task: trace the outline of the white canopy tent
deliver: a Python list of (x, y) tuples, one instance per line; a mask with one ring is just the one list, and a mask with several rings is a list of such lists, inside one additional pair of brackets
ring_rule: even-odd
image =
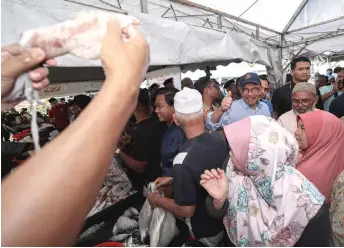
[[(217, 0), (72, 0), (56, 0), (52, 1), (38, 0), (2, 0), (2, 45), (17, 41), (20, 33), (28, 29), (64, 21), (74, 13), (83, 10), (97, 10), (110, 11), (134, 15), (142, 21), (141, 29), (151, 46), (151, 66), (155, 68), (180, 66), (183, 71), (201, 69), (207, 66), (226, 65), (232, 62), (246, 61), (252, 63), (258, 63), (266, 66), (271, 80), (275, 82), (281, 80), (283, 71), (288, 65), (292, 57), (304, 54), (312, 57), (326, 52), (340, 53), (344, 51), (344, 0), (233, 0), (229, 1)], [(100, 61), (87, 61), (67, 55), (59, 58), (59, 66), (100, 66)]]

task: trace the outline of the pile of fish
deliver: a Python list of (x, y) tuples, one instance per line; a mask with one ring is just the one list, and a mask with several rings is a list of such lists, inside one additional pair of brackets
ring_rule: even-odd
[[(164, 247), (168, 245), (172, 241), (173, 237), (177, 235), (179, 231), (176, 225), (176, 220), (172, 214), (160, 208), (156, 208), (152, 209), (147, 199), (140, 212), (139, 220), (140, 234), (142, 242), (146, 243), (149, 237), (149, 243), (151, 247)], [(155, 192), (155, 183), (150, 183), (148, 186), (148, 191)]]
[(97, 232), (105, 225), (105, 222), (100, 222), (102, 223), (98, 224), (92, 226), (87, 229), (81, 234), (79, 236), (77, 239), (76, 243), (81, 242), (82, 242), (87, 239), (94, 237)]
[(140, 236), (139, 223), (138, 224), (139, 218), (139, 214), (138, 210), (132, 207), (125, 211), (123, 215), (119, 217), (116, 223), (113, 228), (113, 236), (110, 241), (114, 241), (122, 243), (123, 245), (127, 247), (134, 246), (145, 246), (141, 240)]
[(95, 204), (88, 215), (89, 217), (99, 212), (108, 207), (113, 205), (122, 200), (136, 193), (136, 191), (132, 189), (132, 185), (128, 177), (122, 168), (121, 161), (118, 157), (114, 157), (106, 175), (103, 185), (96, 200)]

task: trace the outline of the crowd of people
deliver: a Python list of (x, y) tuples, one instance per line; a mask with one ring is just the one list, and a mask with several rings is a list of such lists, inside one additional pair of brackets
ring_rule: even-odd
[[(182, 90), (176, 89), (172, 78), (165, 80), (163, 88), (156, 84), (147, 89), (138, 89), (147, 69), (149, 58), (149, 47), (142, 35), (131, 25), (122, 31), (116, 22), (111, 22), (103, 42), (102, 58), (106, 79), (98, 95), (93, 99), (83, 95), (76, 96), (70, 104), (50, 99), (51, 108), (48, 115), (50, 120), (61, 133), (58, 137), (46, 145), (42, 150), (5, 178), (2, 183), (2, 245), (48, 246), (72, 245), (93, 203), (111, 160), (115, 155), (121, 159), (128, 170), (127, 174), (135, 188), (141, 189), (148, 182), (155, 182), (158, 192), (148, 193), (147, 198), (152, 208), (160, 207), (185, 222), (192, 237), (207, 246), (218, 246), (226, 236), (231, 246), (344, 246), (344, 152), (344, 123), (338, 118), (343, 118), (343, 92), (344, 68), (328, 70), (327, 75), (317, 75), (317, 85), (309, 84), (311, 61), (303, 56), (292, 60), (290, 72), (293, 80), (271, 93), (268, 76), (249, 72), (235, 80), (229, 80), (223, 87), (208, 75), (194, 82), (188, 78), (182, 79)], [(43, 50), (37, 49), (18, 51), (14, 45), (3, 48), (2, 75), (7, 90), (1, 92), (4, 98), (9, 92), (17, 77), (46, 60)], [(47, 71), (42, 67), (34, 69), (30, 75), (36, 90), (47, 86)], [(127, 37), (125, 41), (120, 36), (124, 33)], [(54, 64), (50, 59), (47, 63)]]

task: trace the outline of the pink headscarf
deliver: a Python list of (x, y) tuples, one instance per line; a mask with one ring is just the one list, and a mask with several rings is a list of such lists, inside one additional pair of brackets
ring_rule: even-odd
[(336, 116), (324, 111), (315, 111), (299, 115), (299, 117), (302, 121), (304, 125), (308, 143), (308, 148), (303, 156), (297, 164), (296, 168), (313, 183), (326, 198), (326, 202), (329, 202), (333, 183), (336, 178), (344, 169), (344, 125)]

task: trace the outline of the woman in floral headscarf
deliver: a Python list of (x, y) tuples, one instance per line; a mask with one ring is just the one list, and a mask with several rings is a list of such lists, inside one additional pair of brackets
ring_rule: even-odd
[(201, 177), (201, 184), (213, 199), (206, 201), (207, 213), (214, 217), (219, 217), (219, 212), (225, 212), (224, 223), (230, 240), (237, 246), (327, 246), (330, 238), (330, 226), (328, 208), (324, 202), (324, 198), (314, 185), (303, 176), (299, 171), (294, 168), (294, 163), (298, 150), (298, 144), (294, 137), (286, 130), (281, 127), (272, 118), (261, 116), (253, 116), (225, 127), (224, 131), (231, 150), (226, 172), (220, 169), (205, 172)]

